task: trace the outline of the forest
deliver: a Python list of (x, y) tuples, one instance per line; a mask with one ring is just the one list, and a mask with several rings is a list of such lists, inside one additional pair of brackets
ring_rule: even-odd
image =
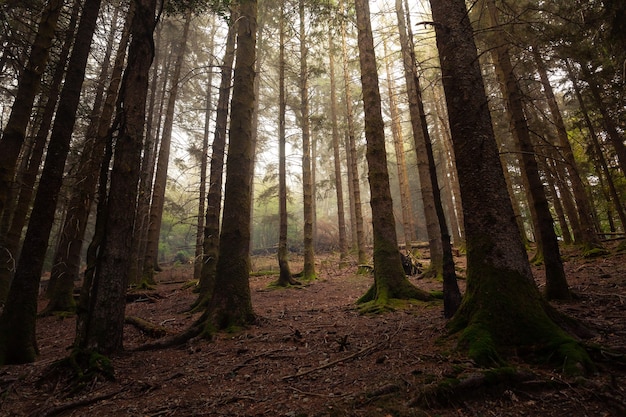
[(20, 416), (86, 415), (397, 416), (618, 416), (626, 414), (626, 324), (624, 320), (626, 289), (626, 4), (620, 1), (391, 0), (0, 0), (0, 331), (0, 414)]

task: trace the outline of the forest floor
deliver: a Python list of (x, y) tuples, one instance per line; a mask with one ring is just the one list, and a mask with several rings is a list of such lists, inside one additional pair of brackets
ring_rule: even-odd
[[(330, 416), (548, 416), (626, 416), (626, 367), (616, 362), (599, 361), (597, 374), (577, 378), (565, 376), (557, 367), (511, 360), (510, 364), (526, 377), (516, 382), (492, 383), (476, 377), (482, 371), (455, 349), (454, 337), (447, 337), (441, 302), (412, 303), (396, 311), (379, 315), (360, 315), (354, 303), (372, 284), (372, 275), (355, 275), (355, 266), (341, 267), (337, 258), (320, 256), (317, 268), (319, 279), (299, 288), (271, 290), (267, 286), (277, 277), (270, 274), (251, 276), (252, 301), (259, 323), (237, 333), (217, 335), (213, 340), (195, 340), (176, 348), (146, 351), (134, 350), (154, 340), (131, 324), (125, 326), (125, 352), (112, 358), (115, 380), (99, 378), (79, 386), (49, 373), (52, 363), (67, 356), (74, 338), (75, 318), (45, 317), (38, 319), (37, 332), (40, 354), (37, 363), (0, 367), (0, 416), (274, 416), (297, 417)], [(584, 260), (574, 249), (565, 249), (564, 258), (570, 286), (578, 296), (575, 302), (554, 304), (556, 308), (584, 322), (596, 335), (587, 344), (597, 344), (621, 353), (626, 352), (626, 253), (613, 251), (607, 256)], [(166, 328), (169, 335), (185, 330), (199, 315), (185, 312), (196, 298), (189, 283), (192, 272), (189, 266), (172, 268), (159, 274), (157, 290), (145, 292), (127, 305), (126, 313)], [(463, 388), (435, 398), (423, 394), (448, 378), (464, 379)], [(276, 269), (273, 256), (253, 258), (254, 271)], [(411, 281), (425, 290), (440, 290), (441, 282), (411, 276)], [(535, 268), (537, 284), (543, 286), (542, 269)], [(460, 276), (464, 275), (464, 259), (456, 258)], [(301, 265), (294, 258), (290, 268), (296, 272)]]

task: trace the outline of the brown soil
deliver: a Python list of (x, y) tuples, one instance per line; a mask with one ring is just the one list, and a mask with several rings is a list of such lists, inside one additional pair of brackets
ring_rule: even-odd
[[(79, 387), (48, 372), (56, 360), (66, 357), (74, 336), (74, 318), (42, 317), (36, 325), (41, 358), (33, 364), (0, 368), (0, 416), (287, 416), (621, 416), (626, 415), (626, 366), (606, 350), (595, 354), (599, 373), (582, 379), (564, 376), (557, 367), (510, 360), (518, 372), (504, 383), (492, 383), (481, 377), (481, 370), (455, 350), (454, 338), (447, 337), (441, 302), (414, 303), (390, 313), (372, 316), (359, 314), (353, 302), (371, 286), (371, 275), (354, 275), (355, 266), (341, 267), (335, 258), (330, 257), (318, 263), (319, 280), (301, 288), (269, 290), (268, 285), (276, 276), (251, 276), (253, 303), (259, 323), (236, 334), (219, 334), (213, 341), (195, 340), (181, 347), (149, 351), (132, 350), (153, 340), (130, 324), (125, 327), (125, 352), (111, 359), (115, 370), (114, 382), (99, 377)], [(584, 260), (573, 251), (565, 257), (570, 286), (580, 297), (574, 302), (554, 306), (584, 322), (597, 334), (586, 343), (626, 352), (626, 254), (614, 252), (609, 256)], [(158, 289), (127, 304), (127, 313), (167, 328), (170, 335), (184, 330), (198, 317), (185, 312), (196, 297), (187, 283), (192, 270), (181, 266), (160, 274)], [(452, 377), (463, 381), (459, 387), (433, 395), (433, 387)], [(425, 290), (439, 290), (441, 283), (412, 277), (413, 282)], [(255, 271), (275, 267), (274, 258), (254, 258)], [(541, 269), (536, 269), (537, 283), (542, 286)], [(464, 260), (457, 259), (461, 275)], [(294, 260), (292, 271), (301, 266)]]

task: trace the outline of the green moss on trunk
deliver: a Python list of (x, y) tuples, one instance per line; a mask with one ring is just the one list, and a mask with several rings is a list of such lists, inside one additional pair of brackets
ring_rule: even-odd
[[(501, 365), (507, 355), (513, 350), (522, 354), (526, 353), (536, 360), (558, 364), (567, 372), (577, 374), (593, 370), (594, 366), (583, 347), (571, 336), (558, 326), (548, 315), (546, 311), (547, 306), (535, 286), (524, 276), (516, 271), (503, 271), (484, 266), (480, 271), (468, 270), (468, 289), (458, 312), (448, 324), (451, 333), (460, 332), (459, 347), (467, 351), (469, 356), (479, 364), (485, 366)], [(480, 274), (479, 280), (475, 275)]]

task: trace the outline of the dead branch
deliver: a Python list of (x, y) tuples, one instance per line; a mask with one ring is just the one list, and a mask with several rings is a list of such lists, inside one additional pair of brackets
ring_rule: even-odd
[(354, 353), (343, 358), (338, 359), (327, 363), (318, 367), (310, 369), (306, 371), (299, 372), (293, 375), (286, 376), (281, 379), (286, 380), (303, 376), (324, 369), (331, 367), (339, 363), (345, 362), (360, 356), (376, 349), (382, 346), (386, 341), (378, 343), (373, 344), (362, 349)]
[(134, 316), (125, 316), (125, 323), (133, 325), (145, 334), (153, 338), (160, 338), (166, 335), (168, 332), (167, 328), (147, 321), (141, 318)]

